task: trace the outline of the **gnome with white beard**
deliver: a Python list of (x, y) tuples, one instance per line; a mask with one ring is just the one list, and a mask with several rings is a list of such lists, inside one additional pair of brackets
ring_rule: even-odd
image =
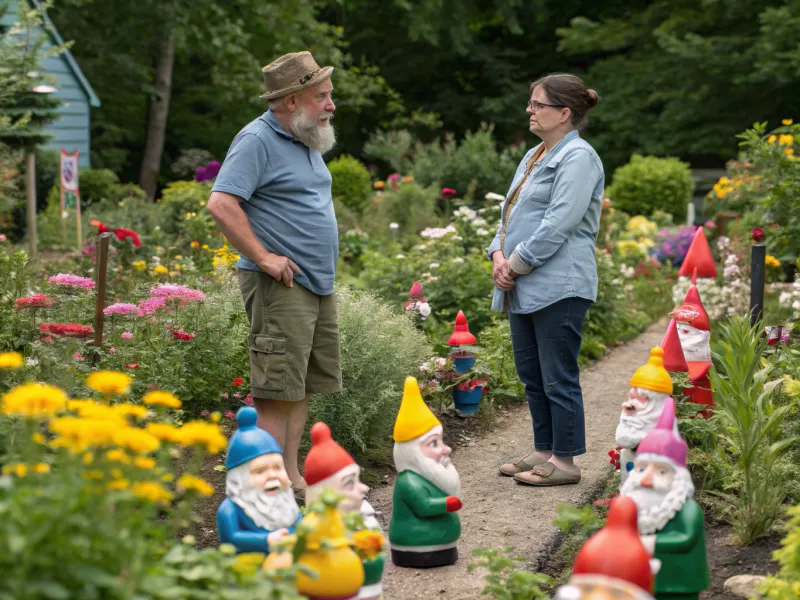
[(673, 381), (663, 365), (664, 351), (659, 347), (653, 347), (647, 364), (637, 369), (630, 381), (630, 389), (628, 399), (621, 405), (622, 411), (616, 433), (616, 442), (620, 447), (620, 469), (621, 485), (625, 484), (629, 473), (633, 469), (636, 449), (644, 437), (656, 424), (661, 414), (664, 403), (673, 391)]
[(461, 531), (460, 520), (456, 513), (461, 508), (459, 476), (450, 459), (451, 450), (442, 440), (443, 429), (440, 422), (423, 401), (415, 377), (407, 377), (404, 392), (394, 429), (394, 461), (398, 474), (393, 493), (393, 505), (389, 528), (389, 537), (393, 563), (401, 567), (424, 568), (454, 564), (458, 560), (457, 544)]
[(284, 464), (281, 448), (271, 434), (256, 426), (257, 414), (254, 408), (246, 406), (238, 410), (237, 417), (238, 427), (230, 439), (226, 461), (226, 498), (217, 510), (217, 523), (220, 542), (234, 545), (238, 552), (254, 552), (269, 553), (271, 545), (288, 533), (292, 532), (301, 516)]
[(693, 497), (694, 489), (690, 474), (686, 467), (687, 445), (678, 433), (674, 399), (668, 398), (655, 428), (648, 433), (639, 445), (634, 467), (621, 491), (621, 495), (633, 499), (638, 509), (638, 527), (642, 542), (660, 564), (656, 577), (654, 594), (657, 600), (697, 600), (699, 593), (708, 587), (710, 582), (706, 555), (703, 512)]

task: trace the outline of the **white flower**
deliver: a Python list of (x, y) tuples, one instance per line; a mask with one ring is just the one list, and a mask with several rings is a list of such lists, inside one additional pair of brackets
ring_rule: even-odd
[(452, 262), (457, 263), (462, 263), (464, 262), (464, 258), (462, 257), (457, 257), (453, 259), (452, 258)]
[(426, 279), (431, 282), (438, 281), (439, 279), (439, 277), (435, 276), (430, 276)]
[(66, 219), (68, 216), (68, 212), (66, 211), (62, 211), (61, 215), (62, 217), (62, 219)]
[(441, 357), (437, 357), (436, 359), (435, 357), (435, 364), (439, 367), (444, 367), (446, 364), (446, 359)]
[(483, 236), (484, 235), (489, 235), (490, 233), (489, 231), (483, 228), (480, 228), (476, 230), (476, 234), (479, 235)]
[(726, 265), (731, 265), (739, 263), (738, 262), (738, 257), (734, 254), (730, 254), (726, 257), (725, 262)]
[(27, 357), (25, 363), (26, 361), (26, 366), (32, 367), (37, 365), (39, 364), (39, 360), (38, 359)]
[(431, 273), (427, 272), (426, 272), (422, 274), (421, 277), (426, 278), (430, 278), (432, 276)]
[(780, 295), (779, 299), (779, 303), (782, 304), (788, 304), (790, 300), (791, 300), (793, 296), (790, 292), (782, 292)]
[(505, 197), (499, 194), (492, 192), (490, 192), (486, 194), (485, 199), (487, 200), (504, 201)]
[(419, 250), (423, 250), (427, 248), (427, 245), (425, 244), (419, 244), (421, 245), (417, 245), (415, 248)]
[(406, 257), (402, 254), (397, 254), (395, 258), (401, 260), (405, 258)]
[(418, 303), (418, 308), (419, 312), (422, 317), (427, 317), (431, 314), (431, 310), (429, 304), (426, 302), (422, 302)]
[(800, 311), (800, 300), (797, 300), (793, 302), (792, 307), (795, 310)]
[(430, 263), (429, 266), (430, 269), (435, 269), (439, 267), (440, 266), (439, 263), (437, 263), (433, 262), (435, 263)]
[(153, 228), (157, 231), (160, 231), (161, 227), (160, 229), (160, 226), (155, 226), (155, 228)]
[(724, 272), (723, 272), (725, 277), (730, 277), (741, 274), (741, 271), (737, 264), (732, 264), (729, 266), (725, 267)]
[(389, 228), (393, 230), (395, 230), (399, 228), (399, 227), (398, 223), (394, 222), (393, 222), (389, 224)]
[(487, 222), (484, 218), (478, 217), (479, 218), (475, 218), (472, 222), (473, 226), (479, 227), (487, 224)]

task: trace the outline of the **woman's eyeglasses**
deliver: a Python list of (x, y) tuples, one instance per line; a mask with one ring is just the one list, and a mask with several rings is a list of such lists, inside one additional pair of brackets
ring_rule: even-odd
[(531, 112), (538, 112), (541, 108), (545, 107), (549, 107), (564, 108), (566, 105), (561, 105), (542, 103), (535, 101), (531, 101), (528, 103), (528, 107)]

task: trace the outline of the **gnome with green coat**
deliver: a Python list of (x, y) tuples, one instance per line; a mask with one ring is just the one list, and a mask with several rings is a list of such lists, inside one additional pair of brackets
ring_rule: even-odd
[(649, 432), (638, 446), (634, 468), (621, 490), (621, 494), (634, 500), (638, 509), (638, 528), (643, 544), (653, 554), (657, 568), (654, 594), (657, 600), (697, 600), (699, 593), (707, 588), (710, 582), (705, 543), (703, 511), (693, 498), (694, 488), (690, 474), (686, 468), (687, 444), (678, 434), (674, 400), (668, 396), (656, 427)]

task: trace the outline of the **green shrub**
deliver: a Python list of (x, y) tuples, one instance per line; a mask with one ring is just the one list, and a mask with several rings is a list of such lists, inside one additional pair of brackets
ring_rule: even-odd
[(419, 366), (432, 352), (423, 334), (417, 330), (407, 316), (394, 311), (371, 293), (355, 291), (341, 286), (337, 291), (338, 298), (343, 388), (341, 393), (312, 396), (308, 422), (324, 421), (330, 426), (337, 441), (357, 457), (365, 457), (385, 463), (391, 459), (391, 433), (402, 396), (405, 377), (419, 374)]
[(759, 592), (766, 598), (773, 600), (794, 600), (800, 596), (800, 504), (789, 509), (789, 520), (785, 528), (786, 536), (781, 543), (781, 548), (773, 552), (773, 558), (781, 565), (778, 573), (767, 578), (760, 587)]
[(210, 213), (205, 208), (209, 197), (212, 185), (207, 182), (181, 181), (170, 182), (163, 190), (160, 204), (163, 208), (163, 219), (162, 228), (165, 233), (183, 235), (191, 241), (206, 243), (218, 233), (218, 229)]
[[(400, 183), (397, 190), (392, 190), (388, 185), (385, 190), (375, 194), (372, 201), (364, 211), (362, 219), (362, 228), (372, 236), (381, 239), (396, 239), (401, 236), (416, 235), (425, 228), (437, 225), (440, 220), (436, 211), (437, 199), (440, 193), (434, 188), (425, 188), (414, 182)], [(392, 223), (398, 224), (398, 228), (389, 228)]]
[(364, 146), (364, 154), (371, 159), (388, 167), (392, 172), (403, 173), (410, 172), (412, 164), (410, 159), (413, 153), (414, 139), (411, 133), (406, 130), (392, 130), (387, 132), (379, 131), (372, 134)]
[(99, 201), (110, 198), (115, 195), (115, 188), (120, 184), (119, 179), (115, 173), (108, 169), (81, 169), (79, 173), (79, 184), (82, 207), (88, 206)]
[(370, 175), (366, 167), (359, 160), (347, 155), (343, 155), (330, 162), (328, 167), (332, 177), (332, 194), (335, 202), (342, 204), (355, 214), (360, 215), (370, 198), (372, 187)]
[(614, 207), (631, 215), (641, 215), (649, 217), (660, 210), (670, 214), (679, 222), (685, 221), (688, 205), (692, 198), (694, 184), (688, 164), (674, 158), (663, 158), (648, 156), (633, 155), (629, 163), (620, 167), (614, 172), (613, 180), (608, 192)]
[(40, 210), (45, 205), (49, 192), (53, 186), (58, 186), (60, 179), (60, 153), (57, 151), (37, 147), (35, 153), (37, 205)]

